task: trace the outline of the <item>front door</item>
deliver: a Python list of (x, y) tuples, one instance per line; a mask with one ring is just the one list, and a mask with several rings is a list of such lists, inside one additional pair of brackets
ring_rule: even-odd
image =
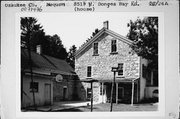
[(118, 101), (120, 101), (121, 102), (124, 96), (124, 88), (122, 87), (118, 87)]
[(44, 94), (45, 100), (45, 105), (47, 105), (51, 104), (51, 84), (45, 84), (45, 90)]
[(67, 87), (63, 87), (63, 100), (66, 100), (67, 98)]

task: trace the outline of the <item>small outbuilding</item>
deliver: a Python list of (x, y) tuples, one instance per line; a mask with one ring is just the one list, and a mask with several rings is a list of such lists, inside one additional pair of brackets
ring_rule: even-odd
[(72, 67), (64, 60), (59, 59), (49, 56), (45, 55), (40, 52), (35, 52), (31, 51), (30, 54), (27, 49), (23, 48), (21, 48), (21, 108), (24, 108), (33, 106), (52, 105), (54, 101), (66, 100), (70, 100), (73, 99), (74, 93), (74, 81), (73, 81), (76, 76), (76, 75)]

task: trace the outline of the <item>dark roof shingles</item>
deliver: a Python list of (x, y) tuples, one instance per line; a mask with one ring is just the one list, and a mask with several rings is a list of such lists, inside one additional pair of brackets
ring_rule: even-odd
[[(54, 70), (62, 72), (70, 73), (73, 74), (71, 73), (75, 74), (73, 68), (64, 60), (59, 59), (49, 56), (45, 55), (41, 55), (34, 52), (31, 52), (32, 66), (32, 67), (41, 69), (45, 69)], [(29, 59), (28, 50), (26, 49), (21, 48), (21, 68), (24, 68), (25, 69), (29, 67), (28, 61)]]

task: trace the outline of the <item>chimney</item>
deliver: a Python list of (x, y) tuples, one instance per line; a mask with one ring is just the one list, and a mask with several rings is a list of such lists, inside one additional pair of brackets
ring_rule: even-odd
[(41, 54), (42, 54), (42, 50), (41, 45), (37, 45), (36, 48), (36, 53)]
[(107, 29), (109, 29), (109, 21), (104, 21), (103, 23), (103, 27)]

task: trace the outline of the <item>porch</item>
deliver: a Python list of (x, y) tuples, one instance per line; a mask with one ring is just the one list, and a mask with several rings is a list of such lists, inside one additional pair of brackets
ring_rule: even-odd
[[(127, 79), (123, 78), (125, 79), (117, 80), (115, 81), (113, 91), (112, 98), (112, 102), (117, 104), (120, 103), (125, 103), (129, 104), (138, 103), (139, 101), (140, 96), (139, 91), (140, 90), (139, 83), (139, 79)], [(113, 82), (109, 80), (101, 80), (103, 81), (99, 81), (100, 85), (99, 100), (100, 103), (110, 103), (111, 93), (112, 88), (112, 84)]]

